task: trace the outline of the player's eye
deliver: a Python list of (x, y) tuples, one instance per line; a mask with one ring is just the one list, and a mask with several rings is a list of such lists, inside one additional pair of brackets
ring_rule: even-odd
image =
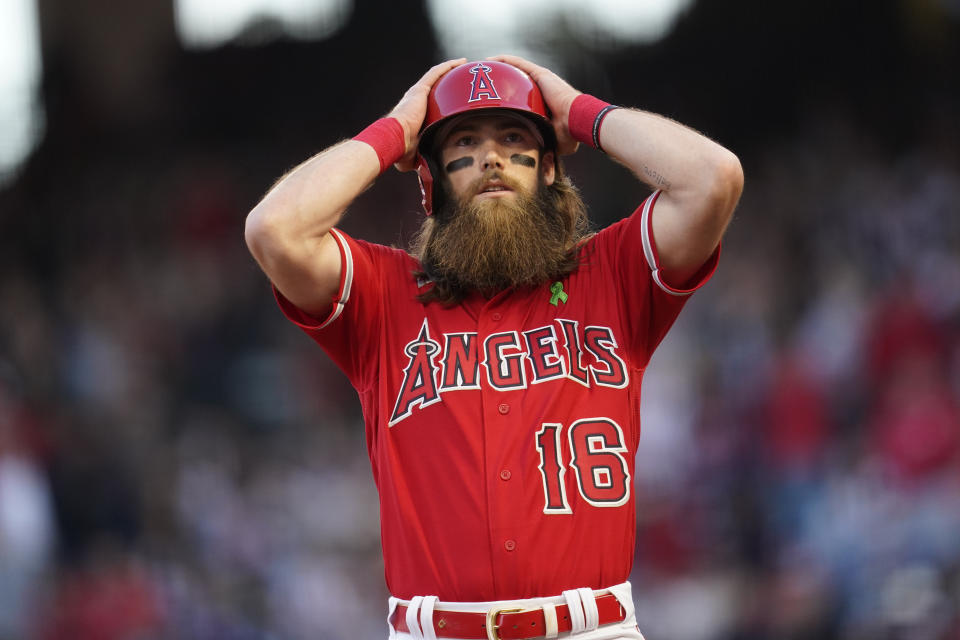
[(509, 143), (519, 143), (524, 141), (523, 135), (518, 132), (514, 131), (506, 133), (504, 140)]
[(475, 140), (474, 136), (470, 135), (461, 135), (456, 138), (454, 144), (456, 146), (469, 146), (474, 144)]

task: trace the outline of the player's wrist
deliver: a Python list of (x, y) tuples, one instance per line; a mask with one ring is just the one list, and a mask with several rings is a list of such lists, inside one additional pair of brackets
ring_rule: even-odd
[(377, 154), (380, 164), (380, 173), (382, 173), (389, 167), (398, 161), (404, 156), (406, 149), (406, 141), (402, 124), (394, 117), (385, 117), (377, 120), (355, 136), (353, 140), (363, 142), (372, 147)]
[(619, 106), (608, 103), (586, 93), (577, 96), (571, 104), (568, 116), (568, 126), (571, 136), (579, 142), (586, 144), (603, 151), (600, 141), (600, 131), (603, 121), (612, 110), (619, 108)]

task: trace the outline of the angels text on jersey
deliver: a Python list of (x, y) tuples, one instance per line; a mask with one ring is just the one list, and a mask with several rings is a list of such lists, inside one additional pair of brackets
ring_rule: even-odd
[(577, 320), (557, 318), (553, 323), (524, 331), (507, 331), (492, 333), (481, 339), (477, 332), (454, 332), (431, 336), (429, 322), (425, 317), (418, 333), (404, 348), (407, 363), (388, 426), (393, 426), (410, 416), (414, 410), (422, 410), (442, 400), (443, 393), (464, 390), (478, 390), (485, 386), (498, 391), (522, 389), (530, 385), (553, 382), (572, 381), (589, 388), (593, 385), (624, 389), (629, 383), (628, 367), (618, 353), (619, 345), (611, 328), (597, 325), (580, 326)]

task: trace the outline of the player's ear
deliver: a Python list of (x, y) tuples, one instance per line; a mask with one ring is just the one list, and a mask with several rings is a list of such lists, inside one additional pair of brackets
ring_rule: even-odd
[(543, 172), (544, 184), (548, 186), (552, 185), (556, 176), (555, 155), (553, 151), (549, 151), (542, 154), (541, 163)]

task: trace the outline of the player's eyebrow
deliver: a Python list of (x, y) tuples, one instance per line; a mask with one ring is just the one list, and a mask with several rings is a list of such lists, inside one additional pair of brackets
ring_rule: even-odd
[(466, 156), (449, 162), (445, 167), (445, 170), (449, 173), (472, 166), (474, 162), (473, 156)]

